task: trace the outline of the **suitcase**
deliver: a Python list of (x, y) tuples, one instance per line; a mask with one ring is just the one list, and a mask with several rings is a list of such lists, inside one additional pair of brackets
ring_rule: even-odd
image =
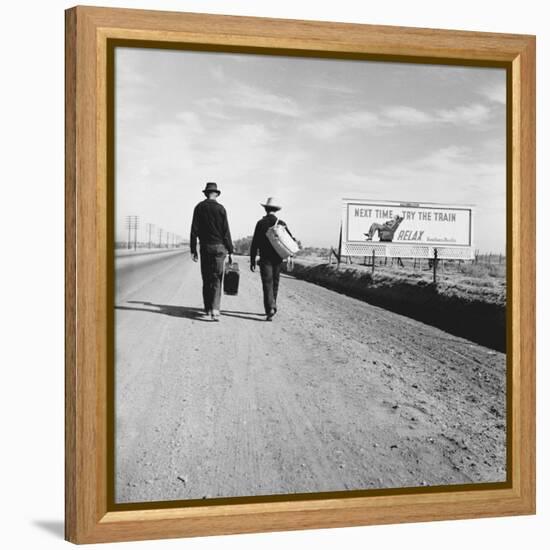
[(224, 279), (223, 282), (224, 294), (233, 295), (237, 295), (238, 293), (239, 284), (240, 276), (238, 263), (234, 262), (230, 264), (228, 262), (225, 267)]

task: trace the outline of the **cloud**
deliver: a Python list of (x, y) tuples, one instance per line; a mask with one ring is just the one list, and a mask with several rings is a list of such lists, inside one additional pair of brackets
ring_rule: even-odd
[(246, 123), (233, 125), (225, 131), (219, 133), (209, 134), (200, 142), (196, 143), (195, 150), (195, 156), (199, 165), (226, 177), (238, 177), (263, 164), (271, 154), (271, 143), (273, 136), (266, 126), (260, 123)]
[(315, 83), (307, 84), (306, 87), (315, 90), (317, 93), (319, 90), (331, 93), (339, 94), (352, 95), (358, 95), (358, 89), (353, 87), (347, 86), (343, 84), (339, 83), (325, 82), (317, 82)]
[(302, 125), (302, 129), (314, 137), (325, 139), (331, 139), (344, 132), (351, 129), (364, 129), (366, 130), (381, 126), (379, 116), (369, 111), (362, 111), (360, 112), (352, 112), (327, 118), (320, 118)]
[(450, 109), (440, 109), (430, 112), (404, 106), (390, 107), (382, 111), (381, 125), (385, 126), (413, 126), (429, 124), (446, 125), (478, 125), (486, 122), (490, 116), (490, 109), (484, 105), (478, 104), (470, 104), (472, 105), (460, 106)]
[(476, 157), (476, 152), (468, 147), (451, 146), (439, 149), (423, 157), (406, 163), (373, 170), (368, 179), (378, 185), (392, 189), (391, 196), (403, 195), (402, 200), (468, 203), (492, 203), (505, 200), (506, 180), (506, 171), (504, 162), (490, 161)]
[(296, 101), (288, 97), (271, 93), (254, 86), (239, 83), (232, 94), (233, 105), (245, 109), (252, 109), (259, 110), (278, 115), (293, 117), (301, 116), (302, 112)]
[(504, 105), (506, 104), (506, 82), (501, 82), (490, 85), (485, 86), (478, 90), (478, 93), (486, 99), (492, 102)]
[(295, 118), (301, 116), (304, 111), (293, 98), (272, 93), (258, 87), (237, 82), (231, 84), (229, 92), (222, 97), (213, 97), (203, 98), (195, 101), (195, 104), (210, 112), (215, 113), (215, 116), (225, 115), (235, 109), (262, 111), (269, 114)]
[(458, 107), (454, 109), (437, 110), (433, 119), (439, 123), (444, 123), (456, 125), (479, 125), (487, 121), (490, 116), (490, 109), (484, 105), (478, 104), (473, 104), (471, 105)]
[(480, 104), (473, 104), (450, 109), (440, 109), (432, 111), (425, 111), (402, 105), (388, 107), (382, 110), (379, 114), (371, 111), (354, 111), (306, 123), (301, 127), (307, 132), (316, 137), (324, 139), (331, 139), (348, 130), (355, 130), (372, 131), (378, 129), (387, 129), (407, 127), (438, 126), (450, 125), (455, 126), (467, 126), (474, 127), (482, 125), (489, 120), (491, 113), (489, 108)]
[(468, 126), (476, 126), (485, 123), (490, 117), (490, 109), (483, 105), (476, 103), (471, 105), (460, 106), (450, 109), (439, 109), (432, 111), (424, 111), (414, 108), (406, 106), (395, 106), (384, 109), (380, 118), (380, 125), (384, 127), (405, 126), (417, 126), (430, 124), (441, 125)]
[(404, 106), (394, 106), (383, 110), (383, 117), (382, 122), (386, 125), (413, 125), (429, 123), (434, 121), (434, 117), (427, 113), (412, 107)]
[(139, 61), (132, 53), (131, 49), (125, 48), (116, 48), (116, 71), (115, 86), (116, 108), (116, 123), (125, 122), (139, 121), (152, 112), (153, 107), (145, 101), (146, 96), (155, 88), (152, 82), (143, 74), (143, 70)]
[(223, 82), (227, 79), (226, 78), (224, 70), (221, 66), (217, 65), (209, 67), (209, 71), (213, 79), (218, 82)]
[(229, 121), (239, 117), (234, 116), (234, 109), (227, 105), (220, 98), (212, 97), (207, 98), (203, 98), (193, 101), (193, 104), (200, 110), (203, 115), (216, 120)]
[(189, 111), (184, 111), (176, 114), (175, 119), (183, 123), (181, 127), (184, 128), (187, 133), (195, 135), (199, 134), (203, 134), (205, 130), (200, 118), (195, 112)]
[(453, 146), (441, 148), (423, 157), (412, 162), (405, 170), (417, 173), (439, 173), (437, 174), (451, 172), (455, 175), (458, 171), (462, 172), (465, 168), (471, 172), (472, 171), (471, 164), (470, 151), (467, 147)]

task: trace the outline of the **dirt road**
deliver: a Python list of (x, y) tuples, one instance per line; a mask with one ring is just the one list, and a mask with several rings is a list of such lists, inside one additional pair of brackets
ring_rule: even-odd
[(500, 481), (505, 480), (505, 355), (426, 325), (287, 275), (282, 278), (279, 311), (273, 323), (264, 322), (259, 274), (248, 272), (246, 259), (240, 257), (241, 281), (239, 296), (223, 296), (221, 323), (200, 320), (201, 288), (199, 267), (185, 254), (168, 254), (159, 261), (119, 267), (116, 305), (116, 502), (150, 501)]

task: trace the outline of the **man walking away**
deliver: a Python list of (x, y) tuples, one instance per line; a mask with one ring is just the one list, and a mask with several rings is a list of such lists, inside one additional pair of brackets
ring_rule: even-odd
[(250, 267), (251, 271), (255, 271), (256, 265), (256, 257), (259, 250), (260, 260), (259, 264), (263, 290), (264, 305), (267, 321), (272, 321), (277, 311), (277, 298), (279, 286), (282, 259), (276, 252), (266, 236), (267, 230), (278, 222), (286, 227), (285, 223), (274, 214), (282, 208), (273, 197), (269, 197), (266, 203), (261, 203), (265, 210), (266, 215), (257, 222), (254, 233), (250, 251)]
[(205, 314), (214, 321), (219, 321), (221, 294), (225, 257), (229, 253), (229, 262), (232, 262), (233, 247), (226, 210), (217, 200), (221, 192), (215, 182), (208, 182), (203, 192), (207, 198), (195, 206), (191, 228), (190, 245), (193, 262), (198, 262), (197, 245), (197, 237), (200, 243), (200, 261), (203, 286), (203, 298)]

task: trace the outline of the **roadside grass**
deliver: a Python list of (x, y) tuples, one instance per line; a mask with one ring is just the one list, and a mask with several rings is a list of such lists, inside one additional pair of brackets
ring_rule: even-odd
[[(506, 305), (506, 270), (505, 265), (496, 264), (449, 261), (439, 261), (437, 272), (437, 289), (439, 293), (455, 296), (461, 296), (469, 300), (477, 300)], [(400, 266), (395, 262), (380, 260), (376, 263), (374, 273), (370, 266), (363, 265), (363, 258), (354, 258), (352, 264), (341, 263), (340, 268), (341, 273), (350, 270), (358, 273), (344, 276), (353, 287), (358, 283), (375, 287), (407, 284), (412, 285), (416, 284), (422, 287), (433, 282), (433, 271), (426, 260), (418, 261), (416, 265), (412, 260), (403, 260), (404, 267)], [(306, 266), (321, 265), (327, 265), (326, 258), (310, 256), (305, 258), (297, 258), (294, 263)]]

